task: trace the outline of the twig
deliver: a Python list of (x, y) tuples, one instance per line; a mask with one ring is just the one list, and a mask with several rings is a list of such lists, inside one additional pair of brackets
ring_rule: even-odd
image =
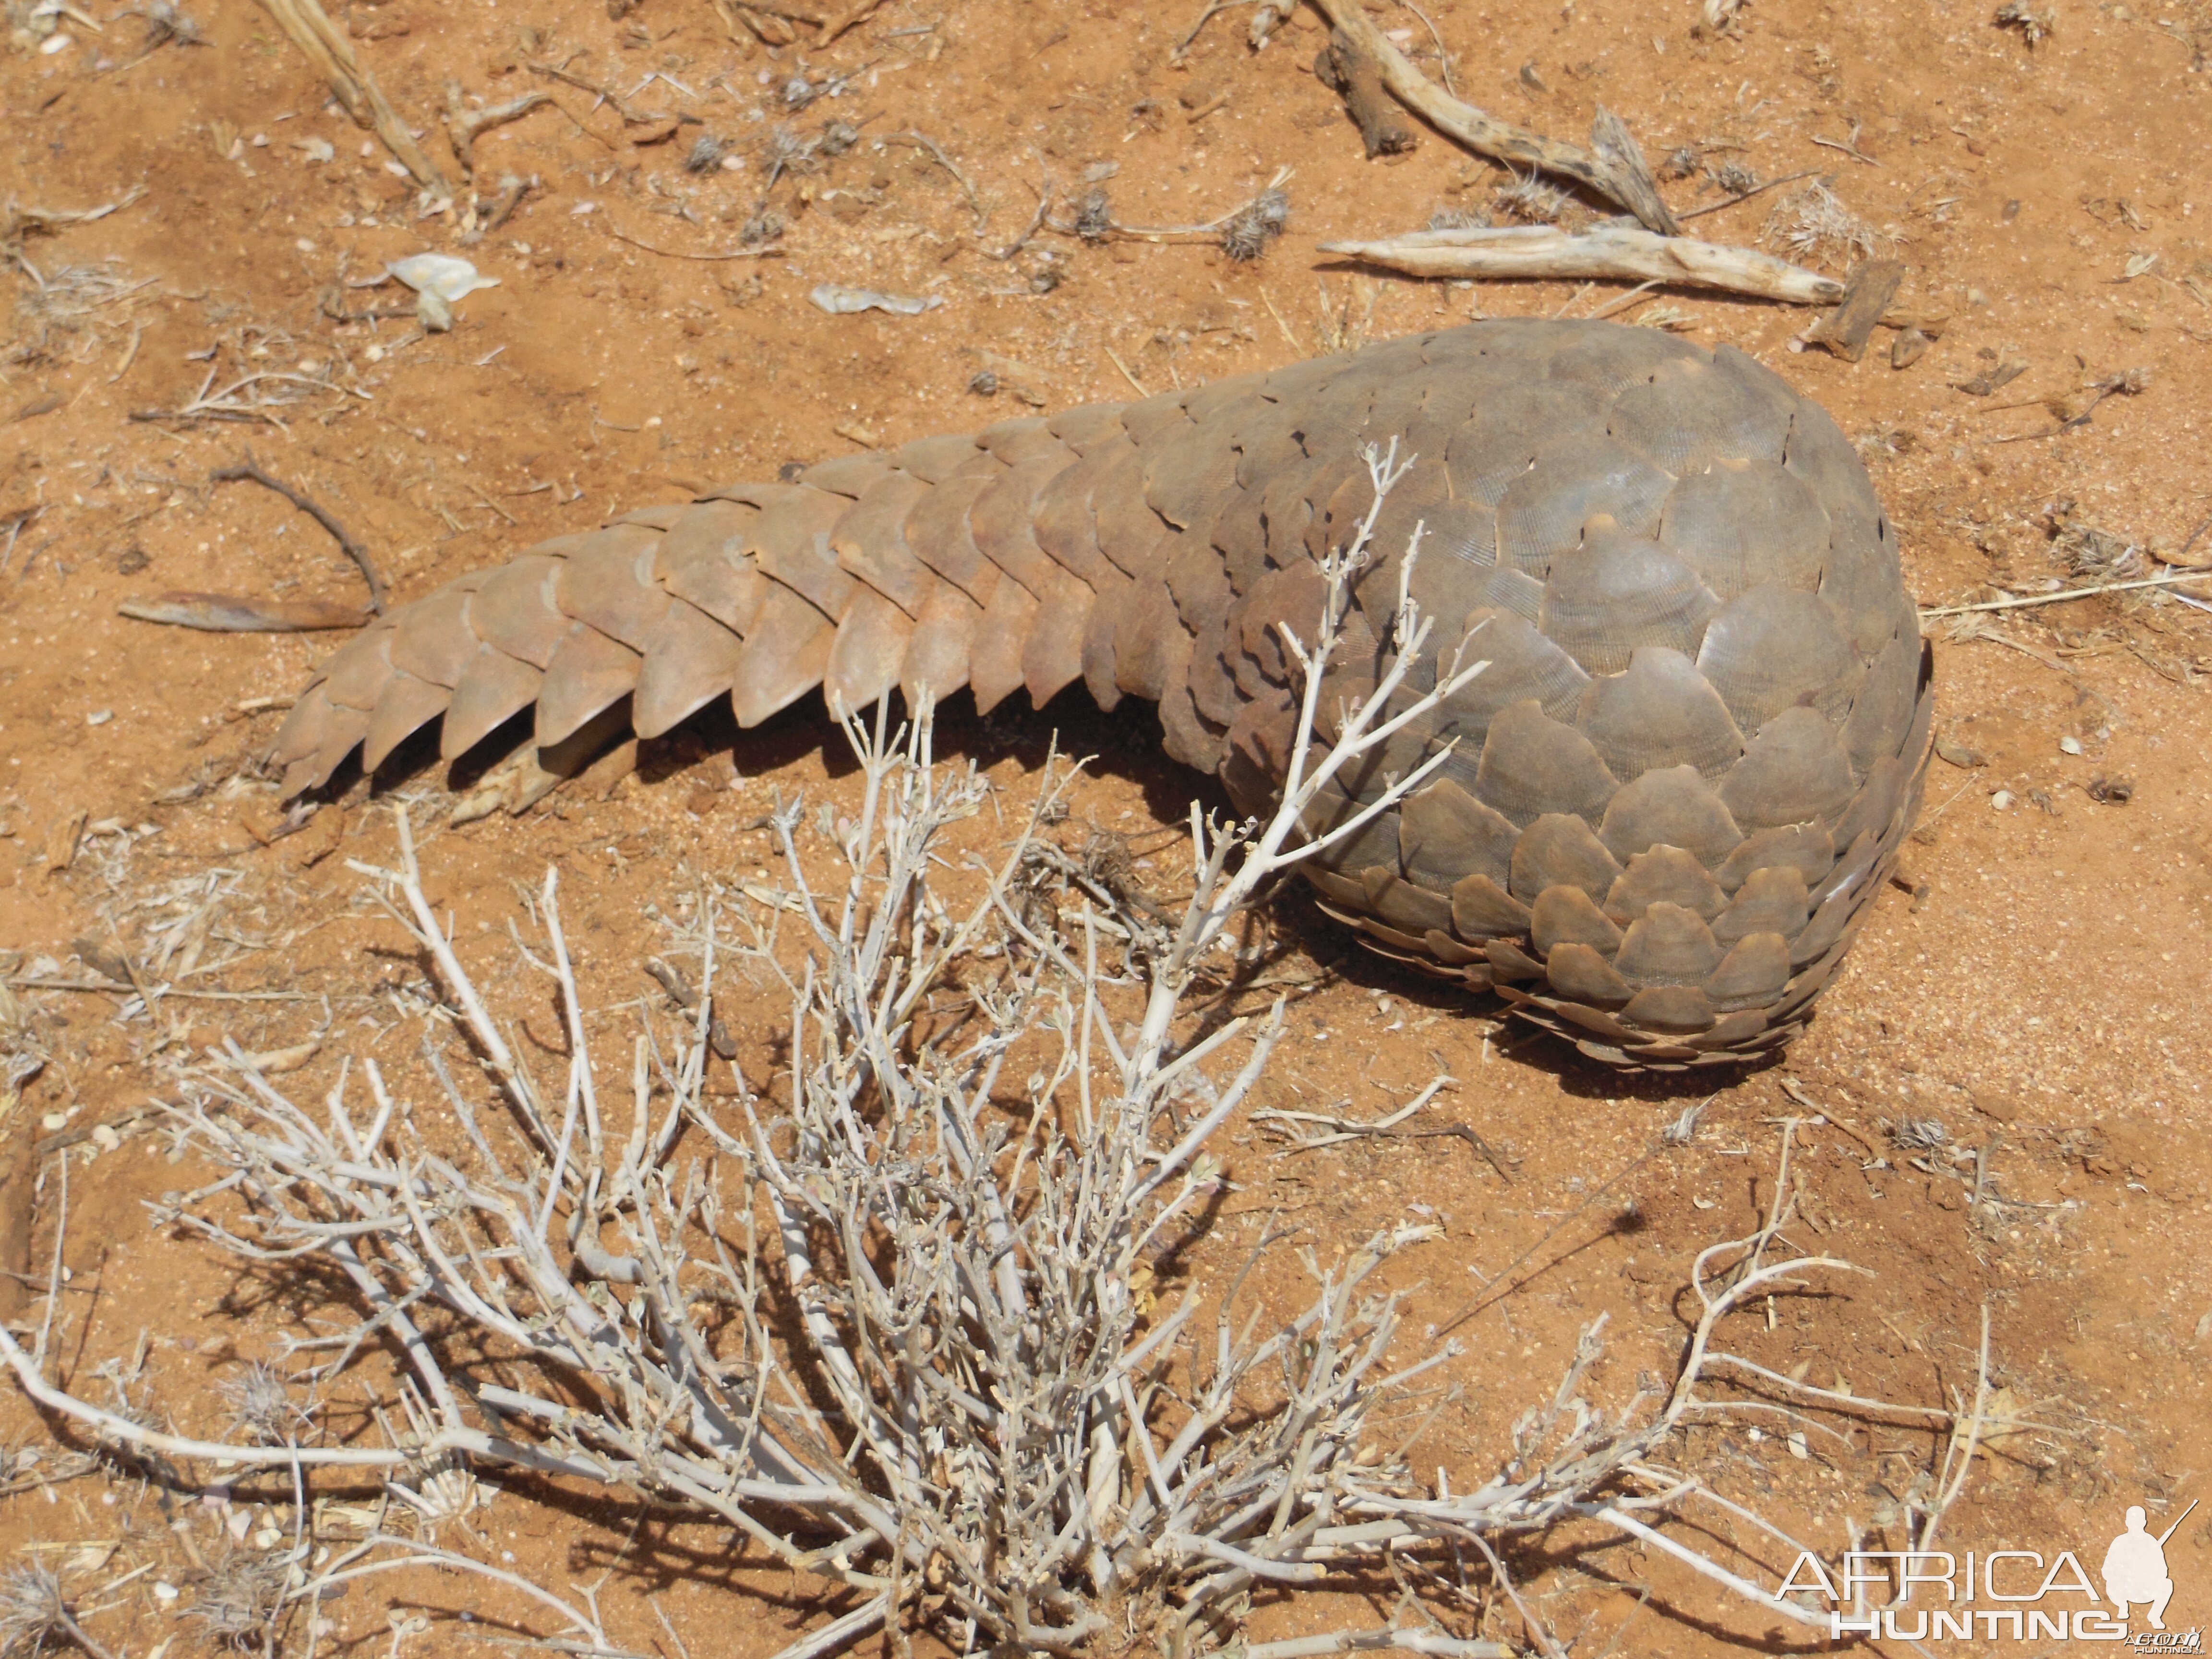
[(1367, 159), (1410, 151), (1418, 143), (1416, 132), (1401, 117), (1400, 107), (1389, 95), (1380, 64), (1362, 48), (1361, 42), (1342, 28), (1337, 28), (1314, 63), (1316, 76), (1341, 96), (1359, 130)]
[(2104, 593), (2168, 586), (2177, 582), (2212, 580), (2212, 571), (2200, 568), (2176, 568), (2152, 577), (2095, 585), (2046, 594), (2009, 596), (2004, 599), (1921, 610), (1922, 620), (1949, 616), (2019, 609), (2063, 602)]
[[(179, 409), (131, 410), (127, 418), (138, 422), (206, 420), (267, 422), (283, 430), (283, 422), (270, 410), (286, 404), (273, 401), (246, 401), (240, 394), (264, 386), (301, 386), (354, 397), (364, 402), (373, 401), (368, 393), (354, 387), (342, 386), (326, 378), (277, 371), (257, 373), (242, 376), (218, 391), (212, 390), (218, 374), (212, 368), (192, 398)], [(292, 401), (304, 398), (308, 393), (297, 393)]]
[[(1255, 0), (1208, 0), (1208, 3), (1197, 20), (1170, 50), (1170, 62), (1180, 64), (1186, 57), (1191, 46), (1212, 17), (1239, 4), (1254, 3)], [(1257, 0), (1261, 3), (1273, 3), (1273, 0)]]
[(1366, 1122), (1334, 1115), (1272, 1109), (1253, 1113), (1253, 1123), (1318, 1124), (1333, 1132), (1323, 1135), (1307, 1135), (1291, 1128), (1292, 1146), (1276, 1158), (1292, 1157), (1363, 1138), (1407, 1139), (1454, 1138), (1464, 1139), (1508, 1186), (1512, 1179), (1487, 1143), (1470, 1125), (1456, 1124), (1434, 1128), (1412, 1129), (1399, 1127), (1406, 1120), (1424, 1109), (1451, 1079), (1440, 1077), (1424, 1088), (1409, 1104), (1383, 1118)]
[(452, 187), (383, 95), (373, 75), (360, 64), (349, 35), (332, 22), (319, 0), (260, 0), (263, 6), (321, 73), (337, 97), (359, 126), (372, 127), (417, 183), (441, 196), (450, 197)]
[(1436, 51), (1438, 68), (1445, 91), (1454, 96), (1457, 96), (1451, 70), (1451, 57), (1433, 20), (1411, 0), (1397, 0), (1397, 3), (1414, 15), (1423, 25), (1429, 33)]
[(884, 134), (879, 143), (898, 143), (922, 149), (935, 160), (958, 184), (980, 229), (988, 216), (972, 180), (950, 157), (936, 141), (915, 130)]
[(1295, 173), (1291, 167), (1279, 167), (1263, 188), (1237, 207), (1211, 221), (1170, 226), (1131, 226), (1109, 217), (1094, 229), (1079, 230), (1075, 224), (1052, 221), (1049, 228), (1062, 234), (1102, 237), (1109, 235), (1153, 241), (1190, 236), (1217, 237), (1237, 221), (1266, 204)]
[[(40, 976), (11, 976), (4, 981), (10, 987), (100, 994), (128, 997), (139, 994), (134, 987), (127, 983), (106, 981), (53, 978)], [(315, 1000), (307, 993), (289, 991), (236, 992), (184, 989), (165, 984), (159, 988), (158, 995), (190, 1000), (219, 1001), (305, 1001)]]
[(1848, 143), (1814, 135), (1810, 141), (1817, 146), (1828, 148), (1843, 153), (1856, 161), (1879, 168), (1881, 164), (1875, 158), (1867, 155), (1856, 148), (1856, 134), (1852, 142)]
[(1039, 156), (1040, 182), (1037, 186), (1038, 202), (1031, 219), (1013, 241), (1000, 250), (985, 250), (987, 257), (1002, 263), (1012, 259), (1047, 222), (1054, 198), (1054, 189), (1048, 169)]
[(559, 65), (532, 60), (526, 64), (532, 71), (592, 94), (601, 101), (612, 106), (624, 124), (629, 125), (645, 125), (659, 118), (652, 115), (633, 112), (624, 97), (610, 88), (573, 74)]
[(1147, 398), (1152, 395), (1110, 346), (1102, 346), (1102, 349), (1114, 366), (1140, 398)]
[(1821, 169), (1806, 170), (1766, 180), (1731, 196), (1725, 200), (1676, 215), (1678, 221), (1684, 222), (1734, 207), (1770, 189), (1819, 175)]
[(446, 121), (453, 149), (469, 177), (474, 177), (473, 144), (481, 133), (493, 127), (514, 121), (540, 106), (554, 103), (550, 94), (535, 90), (501, 104), (471, 110), (465, 105), (460, 84), (457, 80), (447, 82), (447, 106)]
[(145, 184), (134, 184), (118, 199), (86, 210), (56, 209), (20, 204), (11, 201), (0, 205), (0, 246), (16, 247), (29, 231), (51, 232), (62, 226), (95, 222), (136, 204), (149, 193)]
[(1443, 132), (1478, 153), (1502, 161), (1534, 167), (1571, 179), (1634, 213), (1647, 228), (1666, 237), (1678, 234), (1679, 226), (1645, 175), (1638, 179), (1627, 154), (1607, 155), (1604, 139), (1590, 150), (1549, 138), (1496, 118), (1431, 82), (1365, 15), (1356, 0), (1313, 0), (1324, 16), (1379, 66), (1384, 86), (1403, 104)]
[(1648, 279), (1668, 283), (1713, 289), (1802, 304), (1834, 304), (1844, 297), (1843, 283), (1758, 252), (1682, 238), (1669, 238), (1625, 226), (1607, 225), (1573, 233), (1550, 226), (1485, 228), (1410, 233), (1380, 240), (1324, 242), (1318, 251), (1355, 257), (1421, 277)]
[(704, 262), (714, 262), (781, 255), (781, 244), (771, 242), (757, 246), (725, 252), (694, 252), (665, 249), (643, 241), (603, 221), (601, 225), (607, 234), (616, 239), (659, 256)]
[(283, 496), (298, 509), (309, 514), (337, 542), (342, 550), (361, 572), (368, 588), (371, 609), (380, 616), (386, 610), (386, 587), (366, 545), (355, 538), (328, 510), (303, 492), (263, 471), (249, 451), (244, 463), (210, 472), (210, 482), (252, 481)]
[(1982, 1307), (1976, 1381), (1972, 1408), (1964, 1424), (1964, 1445), (1960, 1446), (1959, 1429), (1955, 1427), (1947, 1444), (1943, 1462), (1936, 1483), (1937, 1496), (1915, 1548), (1930, 1551), (1943, 1518), (1963, 1491), (1986, 1423), (1990, 1392), (1990, 1315), (1986, 1301)]
[(1860, 362), (1875, 331), (1887, 313), (1905, 273), (1904, 265), (1897, 261), (1871, 260), (1863, 263), (1850, 276), (1841, 301), (1834, 312), (1817, 321), (1807, 337), (1850, 362)]
[(1653, 290), (1663, 285), (1660, 279), (1650, 279), (1590, 313), (1589, 320), (1601, 320), (1637, 305)]
[(1322, 1656), (1358, 1651), (1394, 1650), (1446, 1656), (1449, 1659), (1511, 1659), (1512, 1650), (1500, 1643), (1485, 1639), (1453, 1638), (1439, 1631), (1390, 1627), (1330, 1633), (1241, 1646), (1242, 1659), (1319, 1659)]

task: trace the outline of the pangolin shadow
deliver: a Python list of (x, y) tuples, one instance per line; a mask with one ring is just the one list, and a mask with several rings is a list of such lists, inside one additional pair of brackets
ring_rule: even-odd
[[(1239, 817), (1218, 776), (1182, 765), (1163, 753), (1158, 719), (1147, 707), (1136, 717), (1100, 710), (1078, 684), (1037, 708), (979, 712), (965, 690), (935, 709), (932, 742), (936, 760), (992, 767), (1012, 757), (1028, 777), (1036, 775), (1055, 748), (1062, 759), (1088, 759), (1091, 773), (1134, 785), (1153, 823), (1180, 834), (1194, 805), (1221, 823)], [(635, 767), (641, 785), (665, 788), (719, 757), (745, 778), (771, 775), (814, 757), (833, 785), (857, 776), (861, 763), (819, 696), (809, 695), (751, 729), (740, 728), (726, 701), (718, 700), (662, 736), (639, 743)], [(1279, 954), (1298, 951), (1364, 992), (1389, 994), (1426, 1013), (1472, 1016), (1503, 1023), (1508, 1008), (1495, 994), (1441, 978), (1359, 945), (1360, 935), (1321, 910), (1305, 882), (1285, 881), (1271, 902)], [(1736, 1063), (1683, 1073), (1627, 1073), (1586, 1056), (1564, 1038), (1528, 1026), (1503, 1025), (1500, 1039), (1519, 1057), (1557, 1075), (1563, 1091), (1577, 1097), (1666, 1104), (1701, 1097), (1778, 1063), (1778, 1054), (1746, 1054)], [(444, 785), (457, 793), (469, 789), (529, 740), (532, 714), (526, 710), (444, 768)], [(439, 776), (438, 724), (434, 721), (393, 751), (367, 783), (378, 794)], [(331, 799), (359, 788), (364, 781), (350, 762), (311, 797)], [(562, 757), (562, 768), (580, 773), (623, 739)], [(889, 724), (894, 732), (911, 714), (894, 691)], [(618, 704), (606, 726), (626, 732), (627, 715)]]

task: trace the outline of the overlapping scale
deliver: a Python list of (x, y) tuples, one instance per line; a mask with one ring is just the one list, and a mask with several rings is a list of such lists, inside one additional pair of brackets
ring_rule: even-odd
[(1602, 525), (1589, 531), (1579, 549), (1564, 555), (1552, 568), (1539, 620), (1540, 629), (1593, 675), (1619, 674), (1627, 668), (1637, 647), (1658, 646), (1695, 656), (1718, 602), (1686, 565), (1650, 539)]
[(1020, 687), (1039, 701), (1079, 677), (1104, 707), (1126, 693), (1157, 699), (1167, 752), (1221, 773), (1241, 811), (1265, 811), (1294, 738), (1297, 673), (1276, 624), (1311, 641), (1322, 588), (1312, 559), (1340, 548), (1375, 503), (1364, 448), (1392, 441), (1413, 464), (1383, 507), (1323, 702), (1370, 693), (1384, 673), (1405, 546), (1421, 528), (1411, 589), (1434, 629), (1387, 712), (1406, 709), (1462, 646), (1486, 671), (1343, 775), (1307, 815), (1309, 834), (1352, 822), (1393, 777), (1457, 744), (1415, 794), (1367, 820), (1305, 867), (1328, 905), (1382, 950), (1503, 997), (1607, 1063), (1680, 1067), (1760, 1052), (1793, 1036), (1873, 904), (1919, 797), (1932, 716), (1929, 665), (1889, 526), (1850, 445), (1833, 422), (1743, 353), (1606, 324), (1480, 322), (1120, 405), (1097, 405), (824, 463), (792, 483), (729, 485), (692, 505), (647, 507), (457, 582), (363, 631), (303, 693), (271, 751), (290, 792), (324, 782), (357, 746), (372, 768), (442, 712), (441, 750), (455, 758), (533, 708), (542, 766), (580, 765), (619, 720), (658, 733), (723, 693), (747, 726), (816, 690), (851, 708), (900, 689), (911, 702), (968, 687), (984, 709)]

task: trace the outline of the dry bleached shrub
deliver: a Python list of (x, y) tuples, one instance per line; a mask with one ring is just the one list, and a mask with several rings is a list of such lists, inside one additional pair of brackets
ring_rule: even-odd
[[(559, 991), (570, 1056), (556, 1075), (508, 1041), (522, 994), (489, 1004), (425, 898), (404, 810), (398, 871), (369, 872), (391, 912), (428, 953), (473, 1064), (432, 1036), (423, 1052), (463, 1147), (434, 1145), (372, 1060), (346, 1070), (319, 1109), (293, 1101), (251, 1069), (193, 1076), (176, 1111), (184, 1141), (225, 1173), (162, 1213), (254, 1262), (312, 1259), (350, 1282), (361, 1324), (292, 1340), (325, 1390), (368, 1343), (388, 1350), (404, 1377), (385, 1445), (321, 1445), (275, 1375), (249, 1372), (228, 1391), (236, 1443), (191, 1441), (68, 1396), (4, 1329), (0, 1350), (41, 1404), (146, 1453), (280, 1468), (375, 1469), (428, 1532), (471, 1504), (475, 1471), (537, 1474), (617, 1487), (734, 1527), (758, 1550), (852, 1601), (785, 1656), (828, 1655), (895, 1620), (959, 1643), (1073, 1653), (1110, 1629), (1185, 1655), (1233, 1643), (1255, 1589), (1396, 1582), (1388, 1626), (1244, 1647), (1249, 1659), (1384, 1646), (1459, 1656), (1504, 1651), (1445, 1623), (1470, 1570), (1512, 1595), (1495, 1543), (1587, 1517), (1638, 1538), (1786, 1618), (1810, 1620), (1651, 1525), (1688, 1501), (1724, 1502), (1656, 1458), (1683, 1426), (1726, 1409), (1698, 1390), (1730, 1358), (1712, 1346), (1722, 1318), (1837, 1261), (1766, 1258), (1781, 1222), (1698, 1259), (1699, 1322), (1678, 1377), (1609, 1410), (1584, 1392), (1605, 1321), (1585, 1330), (1569, 1370), (1472, 1481), (1431, 1484), (1405, 1456), (1452, 1349), (1401, 1357), (1397, 1300), (1379, 1270), (1435, 1233), (1410, 1225), (1301, 1260), (1311, 1287), (1295, 1316), (1272, 1319), (1242, 1292), (1249, 1266), (1219, 1299), (1140, 1312), (1132, 1279), (1164, 1236), (1189, 1224), (1222, 1176), (1208, 1144), (1265, 1077), (1283, 1017), (1197, 1024), (1186, 993), (1226, 928), (1308, 851), (1301, 811), (1427, 705), (1384, 714), (1431, 640), (1400, 568), (1394, 651), (1370, 697), (1333, 718), (1334, 744), (1315, 742), (1322, 680), (1375, 519), (1327, 565), (1328, 610), (1285, 645), (1306, 669), (1301, 732), (1282, 810), (1245, 825), (1191, 818), (1195, 893), (1181, 916), (1158, 920), (1040, 849), (1069, 769), (1048, 766), (1036, 811), (970, 905), (947, 902), (945, 831), (985, 802), (979, 776), (933, 761), (927, 714), (901, 736), (847, 723), (866, 781), (858, 813), (834, 825), (846, 872), (835, 891), (811, 884), (798, 856), (796, 805), (775, 817), (793, 888), (764, 904), (708, 890), (662, 951), (690, 965), (700, 993), (685, 1030), (639, 1031), (623, 1078), (594, 1064), (551, 872), (526, 961)], [(263, 1586), (206, 1615), (211, 1630), (260, 1630), (353, 1578), (428, 1559), (495, 1577), (555, 1612), (570, 1651), (613, 1651), (598, 1610), (422, 1537), (377, 1533), (311, 1573), (312, 1534), (293, 1542), (277, 1607)], [(710, 1097), (714, 989), (734, 959), (788, 1004), (789, 1079), (763, 1093)], [(1478, 673), (1479, 635), (1438, 653), (1437, 698)], [(501, 1362), (462, 1389), (448, 1373), (452, 1339)], [(932, 995), (964, 1012), (918, 1040), (915, 1016)], [(1377, 507), (1397, 475), (1393, 458), (1370, 453)], [(1038, 902), (1039, 871), (1069, 877)]]

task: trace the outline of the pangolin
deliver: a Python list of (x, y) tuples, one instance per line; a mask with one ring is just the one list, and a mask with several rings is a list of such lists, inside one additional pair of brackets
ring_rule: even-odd
[[(1423, 788), (1304, 866), (1324, 907), (1384, 951), (1486, 991), (1612, 1065), (1672, 1069), (1740, 1059), (1792, 1038), (1844, 953), (1918, 808), (1932, 723), (1932, 667), (1888, 522), (1852, 446), (1829, 416), (1746, 354), (1614, 324), (1492, 319), (1120, 404), (1095, 404), (814, 465), (782, 483), (740, 483), (545, 542), (380, 618), (342, 647), (299, 699), (272, 751), (289, 794), (322, 786), (356, 749), (371, 773), (416, 731), (442, 718), (441, 754), (458, 758), (531, 711), (541, 752), (621, 721), (649, 738), (724, 696), (748, 727), (819, 688), (848, 709), (968, 689), (983, 710), (1022, 688), (1038, 706), (1079, 678), (1103, 709), (1133, 696), (1156, 704), (1170, 756), (1218, 775), (1241, 811), (1267, 810), (1285, 768), (1297, 690), (1277, 623), (1310, 635), (1323, 591), (1316, 556), (1345, 542), (1374, 501), (1365, 448), (1394, 439), (1412, 465), (1387, 496), (1322, 707), (1334, 710), (1375, 684), (1408, 538), (1422, 526), (1412, 585), (1445, 660), (1462, 643), (1489, 665), (1314, 810), (1317, 833), (1449, 743), (1452, 751)], [(1399, 692), (1407, 699), (1436, 684), (1432, 659)]]

